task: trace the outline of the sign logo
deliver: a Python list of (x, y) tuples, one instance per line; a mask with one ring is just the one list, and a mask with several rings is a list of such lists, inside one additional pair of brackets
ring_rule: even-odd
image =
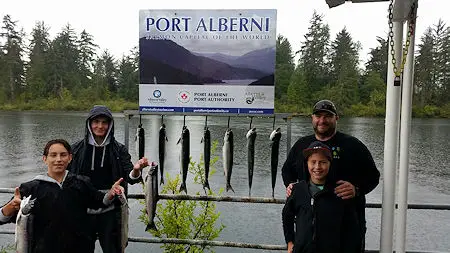
[(245, 99), (247, 104), (253, 104), (255, 102), (259, 102), (264, 101), (266, 100), (266, 96), (265, 96), (264, 92), (246, 92), (245, 95)]
[(154, 90), (153, 92), (153, 96), (156, 98), (160, 98), (162, 94), (160, 90)]
[(255, 96), (250, 95), (248, 96), (246, 96), (246, 103), (248, 104), (252, 104), (253, 103), (255, 98), (253, 97)]
[(164, 98), (163, 99), (161, 90), (157, 89), (155, 89), (154, 91), (153, 89), (152, 95), (153, 97), (150, 96), (148, 99), (148, 102), (153, 105), (156, 104), (163, 104), (167, 102), (167, 99)]
[(178, 100), (183, 103), (188, 103), (190, 100), (190, 93), (186, 91), (182, 91), (180, 92), (179, 92), (178, 96)]

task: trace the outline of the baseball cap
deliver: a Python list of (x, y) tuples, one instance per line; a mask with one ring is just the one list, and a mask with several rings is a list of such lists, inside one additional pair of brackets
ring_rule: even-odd
[(322, 111), (328, 112), (334, 115), (337, 115), (337, 111), (335, 105), (329, 100), (320, 100), (314, 105), (313, 110), (313, 114), (315, 114)]
[(332, 160), (332, 156), (331, 149), (325, 144), (319, 141), (314, 141), (307, 148), (303, 150), (303, 154), (305, 159), (309, 159), (307, 158), (314, 153), (316, 153), (320, 152), (327, 157), (330, 161)]

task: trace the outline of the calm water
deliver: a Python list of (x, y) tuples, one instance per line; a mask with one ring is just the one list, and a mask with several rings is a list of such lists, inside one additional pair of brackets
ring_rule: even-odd
[[(73, 143), (84, 136), (85, 113), (23, 112), (0, 112), (0, 187), (14, 187), (45, 171), (41, 156), (44, 143), (52, 138), (64, 138)], [(409, 199), (410, 203), (450, 203), (450, 189), (448, 185), (450, 177), (450, 158), (448, 154), (450, 147), (450, 119), (415, 119), (412, 123), (412, 132), (410, 150), (410, 172)], [(270, 204), (218, 203), (217, 207), (221, 214), (220, 221), (227, 226), (217, 240), (253, 243), (284, 244), (281, 222), (281, 213), (282, 205)], [(450, 211), (409, 210), (408, 217), (407, 250), (450, 251), (450, 241), (448, 237), (450, 230)], [(252, 191), (252, 196), (271, 197), (269, 135), (272, 130), (272, 120), (261, 118), (254, 118), (253, 124), (257, 129), (255, 168)], [(384, 120), (368, 118), (347, 118), (339, 120), (338, 128), (361, 139), (370, 149), (381, 172), (383, 167)], [(235, 162), (231, 181), (236, 193), (224, 193), (225, 195), (248, 196), (245, 136), (250, 120), (245, 118), (232, 118), (230, 123), (235, 135)], [(179, 148), (176, 143), (181, 133), (183, 118), (179, 116), (168, 116), (164, 118), (166, 124), (169, 141), (167, 145), (166, 171), (172, 176), (179, 172)], [(160, 118), (155, 116), (146, 116), (142, 118), (146, 134), (146, 156), (157, 162), (157, 136), (160, 124)], [(196, 162), (199, 158), (203, 148), (200, 142), (203, 133), (204, 117), (186, 117), (186, 123), (191, 133), (191, 155)], [(368, 226), (367, 239), (367, 249), (379, 249), (381, 209), (367, 209)], [(130, 236), (139, 237), (152, 236), (144, 231), (144, 225), (137, 218), (139, 211), (143, 207), (137, 200), (130, 200), (131, 214)], [(216, 154), (220, 157), (227, 118), (209, 116), (208, 120), (213, 140), (219, 140), (219, 145)], [(292, 132), (292, 143), (300, 137), (311, 133), (310, 120), (305, 118), (293, 119)], [(214, 192), (225, 186), (221, 158), (215, 166), (218, 172), (210, 178), (210, 184)], [(158, 244), (130, 243), (126, 252), (162, 252)], [(124, 141), (124, 119), (122, 114), (115, 114), (115, 136), (120, 142)], [(130, 132), (130, 153), (134, 162), (136, 157), (133, 139), (138, 122), (138, 116), (131, 119)], [(286, 147), (286, 125), (280, 120), (276, 125), (282, 128), (283, 135), (280, 153), (280, 164), (285, 161)], [(382, 189), (381, 184), (368, 196), (368, 202), (380, 203)], [(285, 197), (280, 172), (278, 174), (275, 197), (280, 198)], [(265, 252), (260, 250), (248, 250), (233, 248), (215, 248), (216, 252)], [(11, 235), (0, 235), (0, 245), (12, 243), (15, 238)], [(188, 193), (193, 194), (201, 188), (188, 182)], [(130, 186), (130, 193), (141, 193), (141, 185)], [(0, 200), (3, 204), (11, 197), (7, 194), (0, 194)], [(13, 229), (14, 225), (5, 225), (1, 229)]]

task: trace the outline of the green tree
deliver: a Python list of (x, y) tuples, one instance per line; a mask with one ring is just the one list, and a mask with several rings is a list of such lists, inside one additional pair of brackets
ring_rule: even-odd
[(386, 85), (384, 81), (378, 72), (372, 71), (366, 75), (365, 83), (366, 83), (364, 91), (364, 98), (367, 94), (370, 97), (366, 100), (361, 102), (365, 103), (363, 104), (367, 103), (371, 106), (379, 108), (381, 108), (385, 107), (386, 95)]
[(376, 48), (372, 48), (370, 51), (369, 56), (370, 54), (370, 59), (366, 62), (365, 67), (366, 65), (366, 73), (373, 72), (374, 72), (378, 73), (385, 83), (387, 83), (387, 79), (388, 49), (388, 45), (387, 40), (381, 37), (377, 37), (377, 40), (379, 44)]
[(419, 106), (419, 107), (423, 108), (424, 106), (433, 102), (436, 93), (435, 84), (435, 64), (434, 57), (435, 53), (434, 49), (435, 41), (431, 27), (428, 27), (424, 34), (421, 38), (421, 42), (418, 46), (419, 50), (418, 49), (419, 54), (416, 58), (415, 65), (414, 99)]
[(346, 27), (337, 34), (337, 36), (332, 45), (331, 54), (331, 60), (330, 64), (331, 68), (331, 74), (332, 80), (331, 84), (332, 90), (328, 87), (317, 94), (329, 93), (329, 97), (341, 108), (349, 108), (350, 106), (359, 102), (358, 85), (359, 76), (360, 76), (358, 65), (359, 61), (359, 51), (361, 47), (359, 43), (353, 41), (351, 35), (347, 32)]
[(0, 39), (0, 104), (4, 104), (7, 100), (7, 74), (7, 67), (5, 54), (4, 49), (4, 44), (3, 46)]
[[(167, 200), (163, 203), (157, 204), (157, 211), (155, 219), (155, 224), (158, 230), (149, 230), (153, 235), (160, 238), (198, 239), (201, 240), (212, 240), (218, 237), (225, 226), (221, 224), (217, 226), (216, 224), (221, 214), (216, 211), (216, 206), (214, 202), (206, 201)], [(201, 245), (162, 244), (161, 248), (166, 252), (177, 253), (188, 253), (209, 251), (214, 252), (211, 246)], [(191, 162), (189, 168), (189, 173), (193, 175), (194, 183), (202, 185), (204, 178), (204, 167), (202, 154), (199, 163)], [(178, 174), (174, 179), (167, 174), (168, 179), (161, 192), (163, 194), (171, 193), (172, 194), (180, 194), (179, 189), (181, 181)], [(212, 156), (210, 175), (215, 173), (214, 165), (218, 160), (218, 156)], [(140, 220), (147, 224), (148, 218), (144, 207)], [(214, 154), (217, 147), (218, 141), (214, 141), (211, 150), (211, 154)], [(204, 189), (204, 193), (208, 195), (216, 195), (213, 191)], [(219, 194), (224, 190), (221, 187)]]
[(14, 101), (22, 92), (24, 85), (24, 70), (25, 64), (22, 58), (24, 51), (23, 41), (24, 33), (23, 31), (17, 31), (17, 21), (13, 21), (9, 15), (4, 15), (3, 22), (0, 33), (0, 39), (4, 39), (5, 43), (2, 47), (2, 77), (2, 90), (4, 95), (3, 99), (10, 101)]
[(116, 92), (117, 88), (116, 69), (114, 59), (112, 55), (110, 54), (108, 50), (104, 50), (100, 57), (97, 60), (94, 67), (94, 89), (97, 93), (97, 97), (103, 97), (107, 98), (111, 97), (111, 92)]
[[(310, 25), (302, 43), (300, 54), (299, 64), (305, 77), (306, 82), (310, 87), (310, 91), (318, 91), (325, 86), (329, 82), (327, 60), (330, 47), (330, 37), (329, 26), (323, 22), (323, 16), (314, 11), (313, 16), (310, 21)], [(313, 103), (316, 99), (312, 97), (312, 94), (303, 94), (305, 100), (309, 100), (308, 103)]]
[(291, 45), (287, 38), (283, 37), (282, 35), (278, 35), (276, 45), (276, 58), (275, 81), (275, 99), (281, 99), (286, 96), (291, 77), (295, 67), (293, 60), (292, 49)]
[(442, 105), (447, 103), (450, 101), (449, 97), (450, 93), (450, 43), (450, 28), (446, 26), (446, 25), (440, 18), (438, 22), (434, 27), (435, 53), (434, 59), (436, 68), (435, 72), (436, 98), (436, 105)]
[(124, 99), (128, 101), (138, 101), (139, 86), (138, 85), (139, 81), (138, 64), (133, 56), (123, 56), (118, 65), (117, 82), (118, 80), (118, 93), (119, 97)]
[(49, 28), (42, 22), (37, 22), (31, 33), (32, 38), (29, 46), (30, 50), (28, 67), (26, 72), (27, 92), (28, 96), (30, 96), (30, 99), (35, 98), (43, 98), (48, 96), (47, 92), (50, 92), (50, 87), (47, 86), (48, 76), (47, 68), (49, 67), (47, 63), (48, 55), (48, 51), (50, 47)]
[(93, 36), (84, 30), (80, 33), (80, 37), (77, 42), (78, 46), (80, 62), (80, 67), (79, 65), (81, 83), (83, 88), (89, 87), (90, 81), (92, 77), (93, 73), (93, 63), (96, 55), (96, 51), (99, 47), (94, 42)]
[(366, 68), (360, 82), (359, 89), (359, 101), (363, 104), (367, 104), (371, 100), (372, 94), (376, 89), (378, 93), (381, 89), (386, 90), (387, 76), (388, 45), (386, 40), (380, 37), (376, 37), (379, 44), (376, 48), (372, 48), (369, 53), (370, 59), (365, 63)]
[(49, 51), (49, 82), (51, 86), (51, 97), (56, 96), (62, 98), (64, 89), (66, 88), (71, 92), (80, 88), (81, 87), (80, 68), (79, 70), (80, 62), (80, 55), (77, 44), (77, 35), (73, 28), (68, 23), (52, 42)]
[(309, 100), (305, 99), (305, 94), (309, 94), (311, 93), (310, 88), (306, 82), (306, 78), (301, 67), (297, 67), (294, 72), (290, 81), (290, 83), (288, 87), (287, 95), (289, 104), (298, 111), (302, 108), (310, 106)]

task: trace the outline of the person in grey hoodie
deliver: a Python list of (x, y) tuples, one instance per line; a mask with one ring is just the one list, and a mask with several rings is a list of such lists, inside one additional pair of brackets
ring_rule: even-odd
[[(143, 157), (133, 165), (127, 147), (117, 141), (114, 137), (114, 121), (111, 111), (106, 106), (100, 105), (96, 105), (90, 111), (86, 121), (86, 128), (85, 137), (81, 140), (72, 145), (73, 153), (73, 158), (68, 170), (76, 174), (88, 176), (97, 189), (104, 191), (110, 188), (112, 184), (120, 178), (124, 179), (122, 185), (127, 194), (127, 184), (134, 184), (141, 181), (141, 170), (149, 164), (147, 158)], [(104, 253), (117, 253), (121, 252), (120, 238), (121, 234), (120, 227), (121, 218), (120, 206), (110, 206), (106, 208), (92, 209), (87, 209), (92, 228), (92, 234), (94, 238), (98, 238), (101, 246)], [(91, 248), (89, 252), (94, 252), (95, 248), (95, 239), (91, 243)]]

